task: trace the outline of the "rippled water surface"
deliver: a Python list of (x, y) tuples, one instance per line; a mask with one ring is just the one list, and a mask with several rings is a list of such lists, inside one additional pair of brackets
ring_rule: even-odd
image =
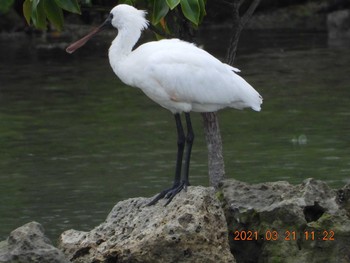
[[(38, 39), (24, 39), (0, 40), (0, 240), (4, 239), (13, 229), (27, 222), (35, 220), (43, 224), (49, 236), (54, 239), (63, 231), (70, 228), (86, 230), (100, 223), (117, 201), (130, 197), (151, 196), (172, 183), (176, 153), (176, 132), (171, 113), (150, 101), (141, 91), (123, 85), (115, 76), (109, 66), (106, 55), (107, 45), (93, 42), (73, 55), (67, 55), (59, 48), (45, 49)], [(345, 47), (331, 47), (324, 33), (272, 32), (246, 32), (242, 39), (236, 63), (243, 75), (264, 97), (263, 110), (259, 113), (250, 111), (222, 110), (219, 115), (223, 138), (227, 177), (252, 182), (286, 180), (292, 183), (298, 183), (309, 177), (325, 180), (333, 187), (339, 187), (349, 181), (350, 165), (350, 108), (350, 50)], [(207, 155), (200, 114), (193, 114), (194, 127), (197, 135), (193, 151), (193, 160), (191, 166), (191, 183), (197, 185), (208, 185), (207, 168)], [(199, 40), (206, 49), (220, 57), (224, 55), (226, 33), (218, 31), (202, 33)]]

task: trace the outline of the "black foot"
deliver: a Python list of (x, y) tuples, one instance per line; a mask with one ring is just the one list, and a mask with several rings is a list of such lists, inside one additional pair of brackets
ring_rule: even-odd
[(159, 200), (163, 198), (168, 199), (164, 206), (167, 206), (179, 192), (183, 189), (185, 189), (186, 192), (187, 187), (189, 184), (188, 182), (182, 181), (182, 182), (176, 185), (175, 185), (171, 188), (166, 189), (164, 190), (155, 197), (152, 201), (147, 204), (147, 206), (150, 206), (156, 204)]

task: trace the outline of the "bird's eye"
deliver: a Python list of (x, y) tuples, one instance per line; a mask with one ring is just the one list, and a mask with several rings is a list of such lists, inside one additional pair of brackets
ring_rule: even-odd
[(107, 18), (106, 21), (107, 22), (110, 24), (113, 19), (113, 15), (114, 14), (110, 13)]

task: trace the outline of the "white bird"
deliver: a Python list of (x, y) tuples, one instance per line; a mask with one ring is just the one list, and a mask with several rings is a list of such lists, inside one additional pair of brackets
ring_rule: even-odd
[[(127, 85), (139, 88), (151, 99), (174, 114), (176, 123), (178, 139), (178, 149), (174, 182), (172, 187), (163, 191), (152, 200), (149, 205), (155, 204), (160, 199), (167, 198), (166, 206), (174, 198), (176, 194), (189, 185), (189, 164), (194, 135), (189, 114), (191, 111), (198, 112), (212, 112), (227, 107), (239, 109), (249, 107), (256, 111), (261, 111), (262, 98), (256, 90), (241, 77), (235, 73), (240, 70), (223, 63), (205, 51), (190, 43), (176, 39), (155, 41), (146, 43), (133, 50), (134, 46), (139, 39), (142, 31), (148, 27), (148, 22), (145, 17), (147, 12), (122, 4), (113, 8), (105, 22), (86, 36), (72, 44), (66, 50), (69, 54), (82, 46), (94, 35), (105, 28), (111, 25), (118, 30), (118, 35), (113, 41), (109, 49), (109, 62), (115, 74)], [(185, 135), (180, 116), (184, 111), (187, 128), (187, 135)], [(184, 169), (181, 174), (183, 155), (186, 144), (185, 162)]]

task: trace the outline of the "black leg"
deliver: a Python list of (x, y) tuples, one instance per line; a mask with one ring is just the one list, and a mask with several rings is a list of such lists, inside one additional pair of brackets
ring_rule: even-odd
[(173, 197), (183, 188), (179, 189), (181, 186), (181, 174), (182, 162), (185, 144), (186, 139), (185, 137), (183, 128), (180, 115), (179, 113), (174, 114), (175, 118), (175, 119), (177, 131), (177, 147), (178, 145), (177, 158), (176, 165), (174, 182), (172, 187), (164, 190), (155, 197), (148, 205), (152, 205), (156, 203), (161, 199), (165, 197), (169, 199), (166, 205), (173, 199)]
[(173, 187), (179, 186), (181, 178), (181, 174), (182, 162), (185, 144), (185, 140), (186, 140), (184, 133), (183, 126), (182, 126), (180, 114), (176, 113), (178, 114), (175, 114), (175, 118), (177, 131), (177, 136), (178, 136), (177, 140), (177, 144), (178, 148), (176, 166), (175, 175)]

